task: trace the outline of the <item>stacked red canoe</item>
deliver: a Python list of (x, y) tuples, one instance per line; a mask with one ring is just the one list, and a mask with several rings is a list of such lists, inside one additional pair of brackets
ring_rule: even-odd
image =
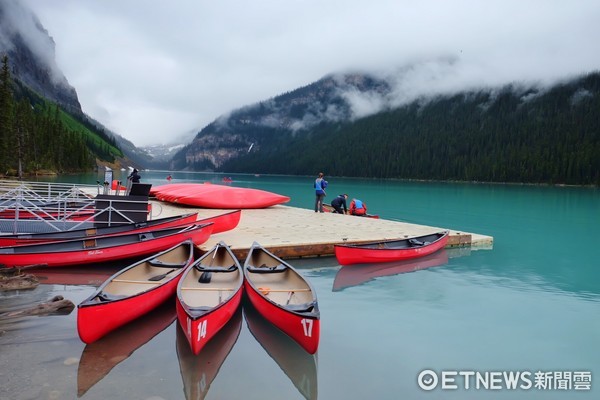
[(171, 184), (155, 187), (151, 189), (150, 194), (154, 196), (159, 200), (169, 202), (204, 208), (233, 209), (251, 209), (264, 208), (288, 202), (290, 197), (258, 189), (248, 188), (244, 188), (213, 184), (206, 182), (202, 184), (191, 183)]

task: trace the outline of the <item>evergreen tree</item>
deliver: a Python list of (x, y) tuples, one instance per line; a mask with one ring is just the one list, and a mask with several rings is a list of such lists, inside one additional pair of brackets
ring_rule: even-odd
[(8, 62), (8, 57), (6, 54), (2, 56), (2, 67), (0, 73), (0, 174), (4, 173), (10, 165), (10, 159), (9, 144), (12, 131), (12, 117), (13, 97), (11, 87), (11, 80)]

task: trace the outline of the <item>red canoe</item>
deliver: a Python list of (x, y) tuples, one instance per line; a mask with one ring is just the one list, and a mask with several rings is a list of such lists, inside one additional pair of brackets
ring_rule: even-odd
[(262, 316), (297, 342), (310, 354), (314, 354), (318, 348), (320, 333), (320, 314), (315, 291), (310, 283), (290, 265), (265, 249), (255, 242), (250, 249), (244, 265), (245, 289), (250, 302)]
[(340, 268), (335, 277), (333, 284), (333, 291), (339, 291), (349, 287), (356, 286), (379, 277), (391, 276), (415, 271), (438, 266), (442, 266), (448, 263), (448, 255), (447, 250), (443, 249), (429, 255), (413, 259), (384, 263), (358, 264), (348, 267)]
[[(182, 215), (158, 219), (142, 222), (128, 223), (107, 227), (103, 227), (84, 229), (78, 229), (45, 233), (29, 234), (21, 234), (0, 236), (0, 247), (47, 242), (61, 240), (66, 240), (87, 238), (97, 236), (101, 236), (125, 233), (138, 233), (156, 229), (162, 229), (175, 226), (190, 225), (197, 221), (197, 213), (189, 213)], [(202, 223), (212, 222), (218, 218), (214, 217), (209, 221), (203, 221)], [(227, 225), (232, 225), (228, 221)]]
[(229, 320), (239, 307), (243, 291), (243, 282), (244, 276), (238, 261), (229, 247), (223, 241), (218, 244), (185, 270), (177, 288), (176, 308), (179, 323), (183, 329), (194, 354), (198, 354), (203, 348)]
[(127, 324), (111, 332), (96, 342), (86, 345), (81, 355), (77, 373), (77, 396), (81, 397), (94, 385), (101, 380), (117, 365), (125, 360), (141, 347), (151, 340), (170, 325), (176, 318), (173, 298), (155, 309), (151, 312), (136, 319), (134, 323)]
[(118, 235), (101, 236), (84, 239), (78, 239), (19, 246), (0, 248), (0, 264), (10, 267), (19, 267), (35, 265), (54, 267), (97, 263), (146, 256), (166, 249), (188, 239), (198, 246), (207, 241), (212, 232), (212, 224), (192, 225), (184, 227), (175, 227), (139, 233)]
[(213, 223), (213, 229), (212, 233), (214, 234), (228, 231), (236, 228), (239, 223), (241, 216), (241, 210), (236, 210), (215, 216), (202, 219), (196, 222), (204, 224), (209, 223)]
[(176, 189), (188, 186), (191, 183), (173, 183), (169, 184), (155, 186), (152, 186), (149, 192), (149, 195), (157, 197), (159, 193), (166, 193), (172, 190), (176, 190)]
[(164, 185), (155, 189), (152, 193), (157, 199), (196, 207), (224, 209), (249, 209), (264, 208), (288, 202), (290, 197), (258, 189), (236, 187), (206, 183), (202, 184), (186, 183), (188, 184)]
[(446, 246), (448, 238), (448, 231), (411, 238), (390, 240), (360, 244), (336, 245), (334, 247), (336, 258), (341, 265), (347, 265), (361, 263), (379, 263), (411, 259), (425, 256), (441, 249)]
[(177, 202), (177, 199), (182, 196), (186, 196), (192, 194), (204, 194), (219, 188), (219, 185), (214, 185), (210, 182), (206, 182), (201, 184), (193, 183), (183, 183), (159, 186), (151, 189), (150, 194), (154, 196), (160, 201)]
[(214, 185), (210, 184), (180, 184), (177, 188), (170, 187), (162, 191), (157, 192), (156, 197), (159, 200), (169, 202), (176, 202), (179, 197), (189, 195), (192, 188), (199, 193), (201, 192), (203, 193), (213, 189)]
[(191, 240), (187, 240), (162, 252), (135, 263), (113, 275), (104, 283), (89, 297), (77, 306), (77, 327), (79, 335), (82, 341), (89, 344), (99, 339), (119, 327), (147, 313), (156, 308), (175, 294), (177, 285), (184, 270), (194, 262), (194, 244)]

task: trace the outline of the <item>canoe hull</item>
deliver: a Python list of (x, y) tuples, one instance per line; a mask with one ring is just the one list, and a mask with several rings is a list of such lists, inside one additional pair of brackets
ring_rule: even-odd
[(207, 183), (202, 184), (186, 183), (174, 185), (166, 185), (155, 188), (151, 192), (158, 200), (198, 207), (220, 209), (246, 209), (265, 208), (271, 206), (288, 202), (290, 197), (258, 189), (236, 187)]
[(313, 354), (317, 351), (320, 337), (320, 319), (301, 314), (292, 313), (267, 300), (263, 295), (248, 283), (246, 281), (245, 286), (245, 290), (249, 300), (256, 310), (267, 320), (294, 340), (309, 353)]
[(149, 293), (120, 301), (118, 301), (98, 307), (83, 307), (78, 310), (77, 321), (78, 334), (82, 341), (88, 344), (96, 341), (112, 331), (132, 321), (149, 312), (160, 305), (174, 295), (177, 282), (176, 280), (164, 285)]
[(236, 228), (240, 222), (241, 216), (241, 210), (237, 210), (222, 214), (212, 217), (202, 219), (197, 222), (200, 223), (213, 223), (213, 234), (225, 232)]
[(188, 312), (182, 305), (180, 301), (176, 301), (177, 318), (193, 353), (197, 356), (206, 345), (231, 319), (239, 308), (243, 292), (240, 288), (236, 293), (229, 301), (211, 312), (198, 316)]
[[(335, 245), (334, 248), (336, 258), (341, 265), (347, 265), (365, 263), (380, 263), (396, 261), (413, 259), (426, 256), (435, 252), (445, 247), (448, 240), (448, 232), (436, 234), (436, 240), (427, 244), (420, 246), (400, 248), (385, 248), (386, 243), (404, 242), (410, 239), (403, 240), (386, 241), (361, 245)], [(421, 238), (428, 237), (432, 235), (418, 237)], [(375, 245), (382, 245), (376, 248)]]
[[(38, 234), (24, 234), (5, 236), (0, 236), (0, 247), (30, 244), (52, 241), (78, 239), (99, 236), (147, 232), (154, 229), (163, 229), (171, 227), (190, 225), (196, 222), (197, 217), (197, 213), (190, 213), (176, 217), (170, 217), (148, 221), (115, 226), (86, 229), (81, 229)], [(217, 221), (219, 217), (212, 217), (209, 222)]]
[(255, 242), (250, 249), (244, 265), (244, 288), (249, 301), (262, 316), (294, 340), (309, 353), (313, 354), (317, 351), (320, 337), (320, 314), (315, 290), (310, 283), (289, 264), (274, 255)]
[[(207, 226), (199, 226), (194, 229), (188, 229), (182, 228), (179, 232), (152, 239), (140, 240), (126, 244), (83, 249), (68, 251), (60, 251), (61, 244), (71, 241), (59, 241), (54, 243), (56, 251), (35, 252), (37, 251), (18, 253), (0, 253), (0, 263), (10, 267), (19, 267), (42, 264), (48, 267), (69, 266), (113, 261), (149, 255), (166, 249), (186, 240), (192, 240), (194, 244), (199, 245), (207, 241), (212, 232), (212, 224)], [(145, 232), (138, 235), (145, 235)], [(107, 237), (97, 237), (101, 239)]]
[(339, 269), (334, 279), (332, 291), (338, 291), (365, 283), (377, 278), (396, 275), (444, 265), (448, 264), (448, 253), (444, 248), (429, 255), (415, 259), (403, 260), (386, 263), (357, 264), (350, 267), (344, 267)]

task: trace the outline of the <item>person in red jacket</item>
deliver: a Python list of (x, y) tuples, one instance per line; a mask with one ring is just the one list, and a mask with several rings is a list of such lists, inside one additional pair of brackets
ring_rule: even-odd
[(367, 208), (365, 203), (358, 199), (353, 199), (350, 204), (350, 214), (352, 215), (361, 216), (365, 216), (367, 212)]

